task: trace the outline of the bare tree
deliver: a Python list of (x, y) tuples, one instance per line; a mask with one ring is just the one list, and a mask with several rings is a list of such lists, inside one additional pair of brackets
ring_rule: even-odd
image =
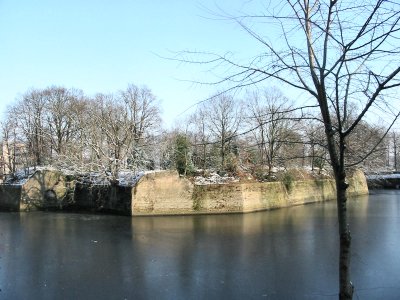
[(60, 163), (69, 165), (78, 173), (83, 173), (91, 169), (91, 165), (93, 156), (91, 152), (91, 148), (87, 140), (88, 133), (85, 131), (89, 130), (93, 113), (93, 109), (96, 113), (96, 106), (92, 107), (93, 105), (91, 99), (82, 94), (79, 90), (73, 90), (73, 96), (69, 107), (68, 118), (71, 118), (72, 124), (71, 132), (72, 138), (69, 138), (68, 149), (67, 154), (61, 158)]
[(45, 98), (42, 91), (33, 89), (25, 93), (17, 102), (15, 106), (11, 107), (9, 113), (17, 118), (18, 122), (18, 126), (21, 130), (24, 137), (23, 138), (27, 143), (28, 152), (32, 158), (32, 164), (40, 166), (44, 164), (49, 156), (49, 152), (48, 141), (46, 137), (46, 132), (45, 125), (46, 121)]
[(151, 90), (146, 87), (140, 88), (132, 84), (129, 84), (126, 90), (120, 92), (121, 97), (126, 106), (127, 114), (132, 124), (132, 132), (135, 143), (139, 143), (144, 138), (146, 133), (150, 130), (154, 130), (159, 127), (161, 122), (159, 105), (156, 98), (151, 91)]
[(20, 160), (19, 162), (18, 154), (21, 143), (18, 143), (17, 128), (17, 122), (15, 118), (11, 118), (9, 114), (6, 119), (5, 119), (0, 122), (2, 135), (2, 160), (3, 158), (2, 174), (7, 174), (14, 173), (20, 165)]
[[(347, 201), (346, 190), (348, 186), (346, 179), (348, 169), (365, 159), (365, 156), (350, 164), (345, 163), (348, 152), (347, 145), (352, 132), (360, 125), (362, 120), (369, 121), (374, 120), (374, 114), (385, 115), (384, 120), (388, 120), (385, 133), (389, 130), (399, 115), (398, 98), (394, 97), (399, 85), (399, 56), (400, 50), (398, 43), (400, 36), (400, 3), (386, 0), (368, 1), (355, 0), (351, 1), (341, 0), (320, 1), (304, 0), (289, 0), (276, 2), (270, 1), (266, 13), (252, 13), (232, 18), (260, 45), (259, 55), (246, 62), (229, 55), (224, 55), (201, 53), (202, 58), (186, 59), (188, 52), (184, 54), (183, 61), (212, 64), (217, 68), (223, 67), (223, 80), (219, 79), (214, 83), (224, 83), (230, 85), (231, 90), (255, 84), (269, 79), (275, 80), (307, 95), (319, 107), (318, 118), (323, 121), (330, 163), (332, 167), (336, 183), (340, 247), (339, 256), (339, 298), (344, 299), (351, 299), (353, 295), (353, 286), (350, 280), (350, 253), (351, 237), (347, 217)], [(348, 110), (352, 104), (355, 108), (355, 118), (349, 122)], [(263, 33), (260, 28), (266, 28), (265, 23), (278, 31)]]
[(18, 142), (19, 148), (18, 153), (24, 153), (25, 159), (24, 165), (29, 166), (36, 166), (50, 163), (63, 164), (64, 159), (69, 161), (73, 151), (76, 147), (75, 139), (79, 128), (74, 114), (82, 101), (83, 94), (80, 90), (68, 89), (61, 87), (51, 87), (44, 89), (33, 89), (29, 90), (10, 107), (7, 113), (7, 119), (14, 119), (14, 139)]
[(194, 144), (193, 156), (194, 164), (198, 167), (202, 169), (204, 175), (206, 170), (211, 164), (209, 160), (209, 154), (210, 134), (207, 128), (207, 114), (204, 107), (199, 107), (196, 111), (190, 118), (189, 122), (191, 125), (193, 132), (193, 146)]
[(103, 94), (97, 94), (95, 98), (91, 101), (91, 116), (86, 125), (85, 134), (86, 143), (90, 146), (94, 157), (92, 157), (92, 164), (97, 165), (99, 169), (102, 169), (104, 173), (108, 175), (111, 183), (117, 183), (118, 175), (122, 165), (128, 154), (128, 148), (133, 138), (131, 133), (133, 125), (129, 121), (127, 114), (123, 107), (112, 94), (107, 95)]
[(308, 152), (304, 155), (310, 158), (311, 171), (314, 171), (316, 167), (321, 171), (324, 167), (327, 161), (327, 149), (323, 123), (313, 119), (309, 120), (304, 120), (303, 132), (305, 139), (304, 141), (306, 146), (308, 146)]
[(250, 126), (256, 130), (252, 130), (259, 149), (261, 162), (262, 165), (267, 165), (268, 169), (268, 175), (271, 175), (272, 168), (277, 165), (277, 159), (282, 158), (286, 155), (282, 152), (284, 145), (290, 143), (293, 137), (294, 124), (293, 123), (294, 116), (290, 113), (291, 107), (288, 99), (276, 88), (271, 88), (263, 91), (261, 95), (257, 90), (249, 95), (247, 102), (247, 109), (249, 113), (248, 119)]
[(67, 155), (71, 147), (71, 143), (74, 139), (78, 129), (75, 123), (75, 119), (73, 114), (75, 110), (74, 107), (79, 106), (78, 102), (83, 98), (83, 91), (72, 89), (68, 89), (61, 87), (57, 87), (53, 86), (46, 89), (42, 92), (45, 98), (46, 120), (46, 127), (47, 133), (50, 143), (51, 149), (55, 152), (57, 156), (63, 156)]
[(214, 137), (218, 141), (218, 145), (220, 154), (220, 166), (223, 171), (225, 169), (226, 157), (229, 152), (229, 146), (232, 140), (236, 135), (240, 122), (241, 118), (238, 105), (236, 103), (233, 97), (226, 94), (219, 94), (210, 101), (206, 103), (205, 111), (208, 113), (206, 117), (208, 130)]
[(151, 153), (149, 146), (154, 139), (155, 130), (157, 129), (161, 120), (156, 99), (149, 89), (145, 88), (139, 88), (133, 85), (129, 85), (126, 91), (123, 91), (117, 94), (98, 94), (94, 99), (90, 100), (91, 112), (89, 120), (83, 122), (84, 126), (83, 135), (85, 142), (91, 149), (91, 165), (98, 169), (102, 169), (106, 174), (110, 174), (109, 178), (111, 182), (116, 183), (120, 169), (130, 167), (136, 169), (150, 167), (147, 158), (146, 150)]
[(152, 163), (148, 160), (151, 152), (155, 152), (147, 145), (152, 145), (155, 139), (155, 135), (161, 127), (160, 106), (158, 100), (148, 87), (139, 87), (133, 84), (129, 84), (126, 90), (120, 92), (119, 96), (121, 103), (124, 103), (126, 113), (131, 125), (131, 134), (133, 138), (130, 153), (130, 160), (132, 168), (144, 168), (147, 164), (154, 164), (154, 158)]
[(394, 131), (393, 133), (392, 131), (392, 135), (393, 153), (393, 167), (395, 171), (398, 171), (399, 161), (400, 153), (399, 155), (400, 150), (399, 145), (399, 137), (398, 133)]
[(352, 131), (347, 140), (346, 147), (347, 154), (345, 159), (345, 163), (351, 165), (360, 163), (365, 170), (368, 171), (380, 169), (382, 170), (387, 169), (388, 162), (387, 155), (386, 156), (389, 147), (385, 132), (385, 128), (375, 125), (360, 121), (359, 125)]

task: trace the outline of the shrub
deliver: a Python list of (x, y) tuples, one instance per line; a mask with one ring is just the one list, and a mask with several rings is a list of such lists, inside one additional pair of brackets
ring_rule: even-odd
[(282, 183), (286, 186), (285, 187), (289, 193), (290, 192), (293, 186), (293, 185), (295, 178), (290, 172), (285, 172), (282, 179)]
[(180, 134), (176, 137), (175, 144), (174, 155), (176, 168), (179, 174), (182, 175), (187, 175), (191, 174), (194, 170), (191, 159), (190, 147), (190, 143), (189, 139), (185, 136)]
[(236, 174), (238, 169), (239, 163), (238, 159), (235, 154), (231, 153), (229, 153), (226, 158), (225, 160), (224, 169), (227, 172), (231, 174)]

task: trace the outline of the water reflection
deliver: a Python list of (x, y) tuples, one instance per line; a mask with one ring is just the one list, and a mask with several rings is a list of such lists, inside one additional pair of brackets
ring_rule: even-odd
[[(337, 281), (337, 226), (335, 201), (272, 211), (240, 215), (157, 217), (138, 217), (134, 218), (98, 215), (32, 213), (0, 213), (0, 299), (68, 299), (72, 298), (101, 299), (248, 299), (256, 298), (279, 299), (285, 298), (308, 299), (336, 299)], [(358, 295), (365, 299), (373, 299), (378, 293), (386, 299), (396, 299), (400, 293), (398, 270), (400, 266), (397, 250), (400, 245), (399, 222), (399, 204), (400, 194), (395, 191), (352, 200), (348, 208), (353, 235), (353, 276)]]

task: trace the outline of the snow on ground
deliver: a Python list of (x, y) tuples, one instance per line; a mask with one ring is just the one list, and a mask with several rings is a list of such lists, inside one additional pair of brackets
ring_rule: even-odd
[[(96, 172), (92, 172), (83, 174), (77, 174), (69, 170), (65, 169), (59, 169), (49, 166), (44, 167), (33, 167), (17, 170), (13, 175), (7, 175), (3, 183), (11, 185), (24, 185), (33, 175), (36, 171), (47, 170), (59, 171), (65, 175), (74, 176), (79, 181), (85, 183), (89, 183), (97, 185), (106, 185), (110, 184), (110, 174), (104, 174)], [(148, 172), (140, 172), (124, 171), (120, 172), (118, 180), (120, 186), (132, 186), (136, 185), (140, 178)]]
[(217, 184), (225, 184), (234, 182), (238, 182), (239, 180), (238, 178), (226, 176), (221, 176), (216, 173), (211, 173), (210, 176), (207, 177), (197, 176), (194, 178), (195, 182), (196, 185), (200, 185)]
[(30, 168), (26, 168), (18, 170), (13, 174), (11, 175), (7, 175), (4, 181), (4, 184), (17, 185), (21, 185), (25, 184), (30, 177), (34, 174), (36, 170), (42, 169), (44, 168), (35, 167), (37, 168), (31, 167)]
[(400, 174), (373, 174), (371, 175), (366, 175), (366, 178), (370, 180), (388, 179), (400, 179)]
[(137, 172), (139, 173), (128, 172), (124, 171), (126, 172), (120, 172), (118, 180), (120, 186), (135, 186), (140, 179), (145, 173), (146, 172)]

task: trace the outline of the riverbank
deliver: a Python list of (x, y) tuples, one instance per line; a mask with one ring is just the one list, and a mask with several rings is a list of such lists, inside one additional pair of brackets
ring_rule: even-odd
[[(335, 183), (333, 179), (314, 179), (267, 182), (249, 181), (233, 181), (220, 184), (198, 184), (194, 181), (180, 176), (174, 171), (152, 172), (144, 175), (139, 179), (134, 187), (88, 184), (79, 183), (74, 178), (53, 170), (42, 170), (35, 172), (23, 185), (2, 185), (0, 189), (0, 210), (13, 211), (52, 210), (102, 212), (135, 216), (148, 215), (216, 214), (231, 213), (242, 213), (273, 209), (323, 201), (333, 200), (336, 196)], [(349, 178), (348, 196), (368, 194), (368, 189), (366, 179), (362, 171), (355, 171)]]

